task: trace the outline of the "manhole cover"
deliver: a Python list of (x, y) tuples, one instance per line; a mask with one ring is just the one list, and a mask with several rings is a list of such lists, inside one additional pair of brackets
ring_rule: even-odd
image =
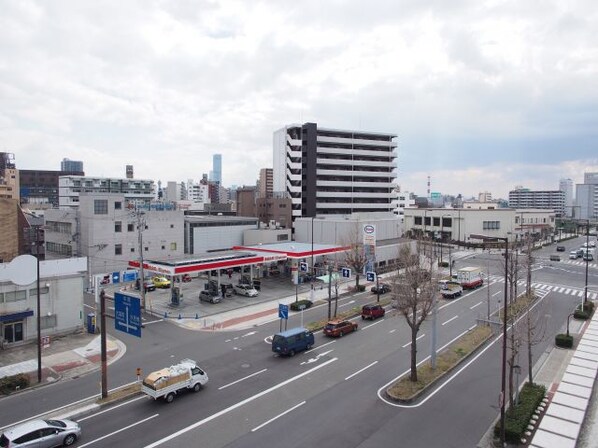
[(250, 364), (246, 363), (245, 363), (240, 366), (243, 368), (249, 368), (250, 366)]

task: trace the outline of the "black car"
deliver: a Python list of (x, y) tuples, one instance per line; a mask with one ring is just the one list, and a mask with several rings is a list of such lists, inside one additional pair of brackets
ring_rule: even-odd
[(387, 292), (391, 291), (391, 286), (385, 283), (381, 283), (377, 286), (374, 286), (371, 288), (371, 292), (378, 294), (383, 294)]
[[(145, 292), (154, 291), (155, 291), (156, 288), (154, 284), (151, 279), (148, 279), (144, 281), (144, 288)], [(138, 278), (135, 283), (135, 289), (138, 290), (140, 289), (140, 281)]]
[(565, 246), (557, 246), (556, 249), (556, 251), (560, 252), (564, 252), (566, 250)]

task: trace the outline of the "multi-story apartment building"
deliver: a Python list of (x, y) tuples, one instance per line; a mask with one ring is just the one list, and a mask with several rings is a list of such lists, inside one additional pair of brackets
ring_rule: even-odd
[(292, 218), (291, 213), (292, 203), (290, 197), (285, 193), (274, 193), (264, 197), (258, 197), (256, 200), (256, 206), (257, 216), (261, 223), (280, 228), (292, 228)]
[(588, 219), (592, 221), (598, 220), (598, 172), (586, 172), (584, 175), (584, 184), (576, 184), (576, 195), (573, 216), (580, 219)]
[(256, 204), (257, 190), (255, 186), (244, 186), (237, 189), (236, 202), (236, 211), (238, 216), (253, 217), (257, 217)]
[[(128, 200), (123, 193), (82, 193), (78, 198), (78, 208), (55, 209), (45, 210), (45, 231), (46, 259), (68, 258), (74, 256), (87, 256), (89, 261), (89, 274), (94, 275), (127, 269), (129, 260), (137, 260), (140, 256), (140, 244), (143, 248), (143, 258), (165, 259), (180, 257), (184, 252), (184, 211), (164, 207), (164, 203), (144, 205), (135, 200)], [(139, 235), (140, 229), (142, 233), (141, 239)]]
[(553, 210), (558, 216), (565, 216), (565, 193), (560, 190), (531, 190), (523, 187), (519, 187), (509, 192), (509, 208), (527, 208)]
[(321, 128), (315, 123), (306, 123), (302, 125), (289, 125), (275, 132), (273, 142), (273, 191), (287, 192), (292, 200), (292, 218), (334, 214), (350, 214), (354, 212), (392, 212), (396, 175), (396, 149), (395, 134)]
[(395, 190), (396, 196), (395, 203), (394, 201), (395, 206), (393, 209), (393, 213), (398, 216), (401, 223), (404, 221), (404, 212), (405, 208), (415, 207), (415, 199), (410, 192), (406, 191), (401, 191), (399, 187)]
[(126, 200), (130, 202), (135, 202), (141, 205), (150, 203), (155, 197), (154, 184), (154, 180), (112, 178), (92, 177), (69, 175), (59, 177), (59, 207), (63, 208), (67, 207), (74, 208), (78, 207), (79, 203), (79, 197), (81, 193), (112, 193), (123, 194)]

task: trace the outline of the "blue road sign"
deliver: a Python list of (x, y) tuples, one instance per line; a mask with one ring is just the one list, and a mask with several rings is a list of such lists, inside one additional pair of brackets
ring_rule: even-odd
[(112, 275), (112, 283), (114, 284), (118, 284), (120, 281), (120, 272), (113, 272)]
[(280, 319), (288, 319), (289, 307), (288, 305), (283, 304), (279, 304), (279, 308), (278, 313)]
[(345, 278), (350, 278), (351, 274), (351, 269), (349, 268), (343, 268), (341, 269), (342, 277)]
[(116, 292), (114, 296), (115, 314), (115, 329), (141, 338), (141, 315), (140, 298), (131, 296)]
[(369, 281), (375, 281), (376, 277), (376, 276), (375, 272), (368, 271), (367, 273), (366, 271), (366, 280)]
[(301, 272), (307, 272), (308, 270), (308, 266), (307, 262), (300, 262), (299, 268)]
[(137, 279), (138, 275), (136, 270), (126, 270), (128, 271), (124, 271), (123, 274), (122, 278), (123, 282), (127, 282), (134, 281)]

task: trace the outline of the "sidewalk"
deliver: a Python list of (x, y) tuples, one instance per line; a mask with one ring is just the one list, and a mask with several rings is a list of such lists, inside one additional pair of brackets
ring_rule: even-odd
[[(40, 384), (45, 384), (68, 378), (73, 378), (100, 368), (101, 358), (100, 336), (81, 332), (56, 338), (51, 341), (48, 347), (42, 348), (42, 380)], [(0, 378), (18, 374), (27, 374), (30, 378), (32, 386), (36, 386), (38, 375), (37, 344), (28, 344), (23, 346), (13, 347), (2, 351), (0, 358)], [(109, 364), (123, 356), (126, 351), (126, 347), (122, 342), (108, 337), (107, 342), (107, 356)]]

